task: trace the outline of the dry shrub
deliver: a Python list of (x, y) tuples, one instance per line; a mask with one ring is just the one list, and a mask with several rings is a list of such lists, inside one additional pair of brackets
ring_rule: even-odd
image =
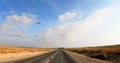
[(108, 59), (108, 57), (107, 53), (100, 52), (102, 53), (95, 53), (90, 57), (95, 58), (104, 60)]

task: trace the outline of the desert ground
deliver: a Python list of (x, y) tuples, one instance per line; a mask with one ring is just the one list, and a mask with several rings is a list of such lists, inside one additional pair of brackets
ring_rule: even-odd
[[(108, 46), (96, 47), (92, 47), (78, 48), (61, 48), (64, 49), (77, 53), (84, 55), (89, 57), (98, 59), (108, 61), (115, 63), (120, 63), (120, 45), (117, 45), (113, 46)], [(54, 48), (20, 48), (14, 47), (0, 46), (0, 62), (9, 61), (20, 59), (21, 59), (34, 56), (46, 53), (50, 51), (54, 50)]]
[(53, 50), (49, 48), (20, 48), (12, 47), (0, 46), (0, 62), (7, 61), (15, 60), (29, 57), (42, 54), (47, 53), (47, 52)]
[(66, 48), (67, 50), (81, 54), (85, 55), (89, 57), (103, 60), (109, 61), (115, 63), (120, 63), (120, 45), (112, 45), (108, 46), (97, 47), (93, 47), (79, 48)]

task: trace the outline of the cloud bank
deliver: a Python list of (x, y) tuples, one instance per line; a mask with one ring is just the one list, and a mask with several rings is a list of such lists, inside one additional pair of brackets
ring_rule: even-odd
[[(58, 25), (54, 27), (48, 28), (43, 34), (41, 40), (42, 41), (44, 46), (42, 47), (44, 47), (46, 43), (51, 45), (48, 46), (53, 47), (63, 47), (61, 46), (70, 47), (79, 47), (92, 46), (105, 45), (116, 44), (120, 43), (119, 36), (120, 38), (120, 27), (119, 29), (120, 25), (120, 21), (118, 20), (120, 20), (118, 16), (120, 16), (119, 11), (116, 11), (119, 9), (115, 6), (111, 6), (106, 8), (100, 9), (96, 9), (98, 10), (93, 11), (91, 15), (87, 17), (83, 20), (79, 20), (72, 23), (68, 22), (63, 23)], [(76, 14), (72, 13), (64, 13), (64, 14), (59, 16), (59, 20), (61, 21), (65, 21), (66, 19), (70, 19), (76, 16)], [(67, 16), (72, 15), (69, 17)]]

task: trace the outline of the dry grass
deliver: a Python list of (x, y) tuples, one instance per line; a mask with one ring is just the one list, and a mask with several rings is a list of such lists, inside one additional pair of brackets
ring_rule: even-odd
[(10, 47), (0, 46), (0, 54), (15, 53), (19, 53), (28, 52), (34, 52), (47, 51), (52, 50), (49, 48), (22, 48)]
[[(0, 62), (5, 61), (8, 61), (17, 59), (24, 58), (36, 55), (42, 54), (52, 50), (53, 49), (47, 48), (20, 48), (12, 47), (0, 46)], [(8, 60), (6, 60), (6, 59), (7, 59)]]
[(103, 48), (99, 47), (95, 48), (94, 47), (92, 48), (67, 48), (67, 50), (81, 54), (85, 55), (89, 57), (91, 57), (95, 54), (99, 54), (104, 53), (106, 54), (108, 58), (105, 60), (109, 61), (112, 61), (114, 63), (120, 63), (120, 47), (113, 47), (115, 48), (111, 47), (101, 47)]
[(100, 52), (103, 51), (101, 52), (112, 53), (119, 53), (120, 55), (120, 48), (70, 48), (67, 50), (71, 50), (82, 51), (86, 51), (95, 53), (96, 52)]

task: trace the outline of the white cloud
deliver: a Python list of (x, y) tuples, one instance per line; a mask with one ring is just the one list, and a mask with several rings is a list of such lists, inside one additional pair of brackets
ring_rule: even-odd
[(66, 13), (59, 15), (58, 19), (59, 17), (59, 21), (63, 22), (69, 20), (73, 18), (77, 15), (75, 12), (66, 12)]
[[(61, 46), (60, 47), (64, 46), (69, 47), (73, 46), (78, 47), (87, 46), (91, 46), (95, 45), (94, 46), (98, 45), (113, 44), (118, 43), (119, 40), (120, 43), (120, 40), (117, 39), (119, 39), (120, 35), (118, 30), (120, 26), (119, 26), (120, 22), (118, 21), (120, 20), (117, 16), (119, 16), (116, 14), (119, 12), (115, 12), (115, 9), (118, 9), (113, 7), (112, 6), (107, 8), (95, 10), (92, 14), (85, 19), (81, 21), (77, 21), (77, 22), (75, 21), (74, 23), (66, 22), (64, 24), (60, 24), (54, 27), (50, 28), (49, 27), (47, 31), (46, 29), (46, 32), (42, 35), (42, 39), (41, 40), (46, 43), (51, 44), (51, 47), (57, 47)], [(66, 19), (65, 16), (61, 15), (62, 16), (60, 20), (62, 21)], [(116, 24), (118, 25), (117, 26), (115, 26)], [(112, 32), (110, 31), (115, 30)], [(117, 20), (116, 19), (116, 16), (117, 18)], [(116, 21), (113, 21), (115, 20), (116, 20)], [(112, 23), (114, 22), (114, 24)], [(116, 23), (119, 23), (119, 24), (118, 24)], [(60, 16), (59, 17), (60, 19)]]
[(0, 41), (1, 43), (0, 44), (3, 45), (7, 45), (11, 46), (9, 45), (14, 46), (23, 46), (24, 45), (25, 46), (27, 42), (27, 46), (29, 41), (30, 42), (33, 41), (35, 37), (34, 37), (31, 39), (32, 36), (31, 35), (27, 35), (26, 32), (27, 31), (28, 31), (30, 27), (37, 19), (35, 18), (37, 18), (36, 15), (26, 14), (28, 13), (22, 13), (21, 15), (15, 14), (6, 16), (5, 20), (0, 26)]
[[(120, 13), (120, 8), (119, 10), (120, 5), (118, 4), (105, 8), (96, 10), (83, 20), (79, 20), (70, 22), (74, 17), (78, 17), (80, 15), (78, 15), (74, 12), (67, 12), (58, 16), (59, 20), (59, 21), (64, 22), (56, 26), (52, 26), (54, 27), (49, 28), (38, 37), (36, 38), (36, 36), (32, 37), (32, 40), (30, 35), (27, 39), (25, 38), (26, 41), (32, 41), (28, 44), (29, 43), (25, 43), (29, 46), (48, 47), (75, 47), (92, 46), (102, 45), (111, 44), (120, 44), (120, 17), (119, 19)], [(4, 30), (7, 34), (12, 35), (16, 35), (16, 33), (14, 33), (14, 31), (23, 32), (28, 29), (30, 25), (34, 22), (35, 18), (35, 16), (33, 15), (25, 14), (23, 13), (22, 15), (18, 15), (16, 14), (9, 16), (7, 16), (5, 21), (0, 28), (0, 30), (4, 32)], [(0, 34), (1, 38), (2, 37), (5, 35), (1, 36), (3, 34)], [(12, 32), (13, 30), (13, 33), (9, 33), (10, 31)], [(38, 43), (40, 40), (40, 44)], [(36, 44), (35, 41), (35, 39), (36, 40)], [(23, 41), (24, 43), (26, 42), (24, 41)], [(32, 42), (33, 40), (34, 42)], [(34, 45), (32, 44), (34, 43)], [(7, 32), (8, 30), (8, 33)], [(6, 41), (6, 38), (5, 39)]]
[(0, 30), (4, 32), (23, 32), (27, 30), (31, 24), (35, 21), (35, 17), (31, 15), (24, 13), (23, 13), (20, 15), (15, 14), (7, 16), (5, 21), (4, 22), (0, 27)]

